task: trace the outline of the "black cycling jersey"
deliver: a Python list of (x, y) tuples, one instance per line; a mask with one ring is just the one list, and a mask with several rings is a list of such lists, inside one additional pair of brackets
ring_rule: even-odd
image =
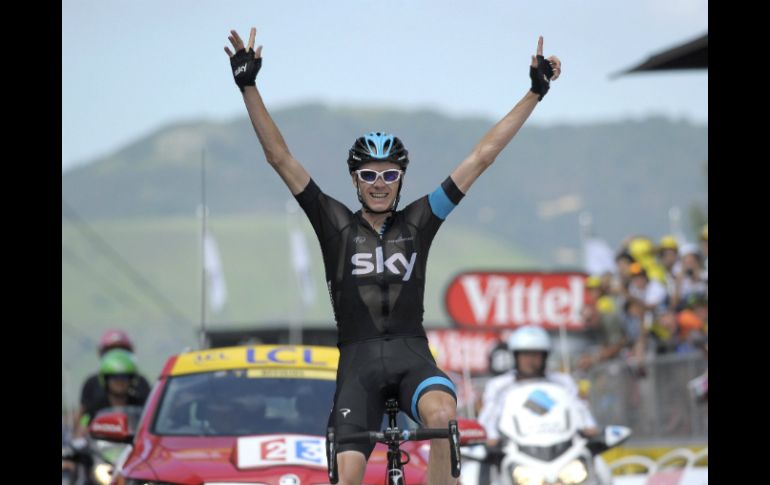
[(402, 210), (392, 213), (383, 233), (379, 235), (363, 217), (360, 210), (354, 213), (343, 204), (322, 192), (312, 179), (296, 199), (307, 215), (318, 237), (323, 254), (327, 284), (338, 328), (338, 342), (340, 346), (374, 338), (404, 336), (426, 336), (422, 324), (424, 311), (423, 302), (427, 257), (432, 240), (447, 215), (463, 196), (451, 178), (447, 178), (436, 191), (413, 202)]
[[(341, 203), (323, 193), (312, 179), (296, 198), (307, 215), (319, 239), (324, 259), (327, 283), (337, 324), (340, 355), (335, 396), (328, 423), (342, 434), (379, 429), (386, 397), (397, 397), (402, 411), (421, 424), (418, 403), (423, 394), (432, 390), (440, 390), (456, 396), (453, 382), (437, 366), (430, 353), (423, 324), (423, 301), (427, 258), (431, 243), (442, 222), (464, 196), (449, 176), (434, 192), (413, 202), (402, 210), (392, 213), (378, 234), (363, 217), (361, 211), (354, 213)], [(349, 443), (339, 447), (339, 451), (360, 451), (367, 459), (375, 445)]]

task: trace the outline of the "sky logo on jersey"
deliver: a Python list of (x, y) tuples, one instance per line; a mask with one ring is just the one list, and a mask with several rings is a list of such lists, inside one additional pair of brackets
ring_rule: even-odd
[[(402, 253), (395, 253), (385, 260), (382, 247), (376, 247), (374, 256), (372, 253), (357, 253), (352, 256), (351, 261), (355, 267), (352, 271), (352, 275), (365, 275), (375, 272), (378, 274), (385, 272), (386, 267), (390, 273), (398, 275), (402, 274), (400, 268), (395, 264), (400, 262), (404, 270), (403, 281), (408, 281), (411, 276), (417, 255), (414, 251), (408, 261)], [(371, 261), (374, 257), (374, 262)]]

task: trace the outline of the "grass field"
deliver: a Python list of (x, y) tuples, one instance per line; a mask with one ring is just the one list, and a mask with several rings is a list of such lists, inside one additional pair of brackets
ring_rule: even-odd
[[(188, 217), (138, 219), (91, 222), (88, 226), (100, 239), (86, 238), (81, 226), (67, 219), (62, 222), (62, 357), (63, 395), (68, 392), (71, 403), (85, 375), (97, 367), (96, 342), (103, 330), (113, 327), (125, 328), (135, 340), (141, 370), (152, 382), (169, 355), (189, 346), (195, 347), (201, 316), (200, 220), (192, 214)], [(292, 223), (304, 232), (312, 263), (312, 276), (315, 288), (315, 302), (300, 315), (304, 322), (314, 326), (334, 325), (317, 241), (311, 227), (301, 213), (293, 218), (255, 213), (222, 217), (211, 216), (207, 224), (217, 240), (227, 287), (227, 302), (222, 313), (206, 316), (209, 328), (235, 325), (255, 326), (285, 322), (298, 316), (298, 286), (289, 261), (288, 227)], [(453, 223), (451, 215), (434, 241), (429, 260), (425, 301), (425, 326), (451, 326), (443, 307), (443, 292), (452, 277), (460, 271), (475, 269), (531, 269), (536, 265), (510, 241), (499, 241)]]

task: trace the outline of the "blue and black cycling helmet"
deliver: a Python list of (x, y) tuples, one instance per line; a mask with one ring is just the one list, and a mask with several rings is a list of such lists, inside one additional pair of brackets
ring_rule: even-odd
[(399, 138), (389, 134), (378, 132), (372, 132), (356, 139), (352, 147), (349, 151), (348, 164), (350, 173), (357, 170), (365, 163), (382, 161), (395, 163), (399, 165), (402, 170), (405, 170), (409, 162), (408, 156), (408, 152)]

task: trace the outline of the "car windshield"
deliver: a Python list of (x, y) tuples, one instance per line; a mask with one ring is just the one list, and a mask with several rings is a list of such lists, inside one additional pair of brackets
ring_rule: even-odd
[(234, 436), (277, 433), (292, 433), (324, 436), (333, 400), (335, 381), (331, 379), (305, 378), (282, 378), (263, 377), (242, 369), (170, 377), (151, 430), (157, 435), (183, 435)]

